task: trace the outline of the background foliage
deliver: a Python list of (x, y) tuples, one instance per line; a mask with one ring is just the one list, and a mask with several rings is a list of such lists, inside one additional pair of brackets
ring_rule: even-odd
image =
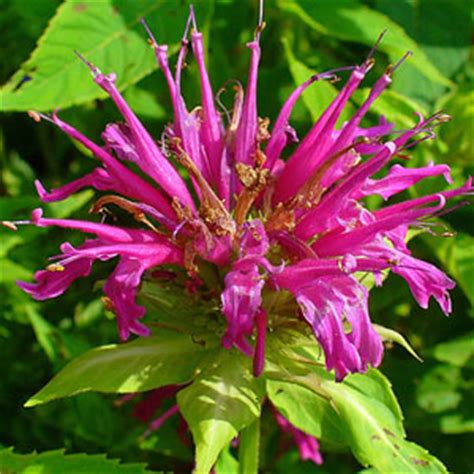
[[(30, 109), (48, 111), (60, 106), (64, 118), (97, 140), (106, 123), (119, 119), (116, 111), (72, 52), (76, 48), (105, 72), (115, 71), (127, 99), (157, 138), (171, 113), (163, 77), (157, 72), (153, 54), (138, 20), (145, 16), (161, 42), (168, 42), (175, 52), (185, 21), (188, 6), (185, 1), (141, 0), (61, 1), (51, 0), (0, 0), (1, 57), (9, 59), (0, 66), (1, 95), (0, 140), (0, 214), (2, 219), (25, 218), (38, 203), (32, 181), (38, 176), (48, 188), (73, 180), (92, 167), (91, 157), (48, 124), (35, 124), (24, 112)], [(366, 89), (390, 62), (394, 62), (409, 49), (415, 54), (396, 74), (391, 89), (375, 104), (374, 111), (394, 121), (399, 129), (414, 123), (413, 110), (429, 113), (443, 108), (454, 120), (439, 130), (438, 140), (415, 147), (411, 161), (414, 167), (432, 161), (451, 165), (455, 182), (460, 185), (474, 170), (472, 137), (474, 110), (472, 85), (471, 4), (468, 0), (282, 0), (266, 2), (267, 27), (262, 36), (263, 55), (259, 86), (259, 114), (274, 118), (286, 95), (313, 72), (362, 61), (381, 30), (389, 29), (376, 57), (377, 63), (365, 85)], [(116, 397), (90, 393), (31, 409), (22, 408), (23, 403), (70, 360), (93, 346), (116, 341), (115, 323), (104, 309), (94, 282), (104, 276), (107, 265), (98, 266), (91, 278), (75, 283), (73, 290), (58, 299), (36, 304), (13, 284), (16, 279), (31, 279), (35, 269), (42, 268), (64, 239), (74, 242), (75, 237), (65, 230), (24, 228), (18, 234), (1, 231), (0, 266), (0, 372), (2, 379), (0, 387), (0, 447), (13, 446), (18, 453), (66, 448), (67, 452), (100, 453), (129, 462), (148, 463), (151, 469), (183, 469), (191, 458), (191, 449), (178, 442), (171, 423), (144, 441), (139, 437), (146, 427), (132, 417), (132, 406), (113, 404)], [(438, 235), (421, 234), (410, 244), (417, 255), (439, 264), (459, 282), (453, 294), (453, 317), (446, 319), (434, 304), (426, 312), (417, 307), (404, 284), (392, 276), (383, 288), (372, 291), (371, 312), (376, 322), (401, 331), (424, 359), (422, 365), (397, 346), (386, 353), (382, 370), (392, 382), (404, 412), (409, 438), (427, 448), (455, 472), (472, 470), (474, 415), (473, 383), (474, 357), (473, 328), (474, 208), (470, 205), (444, 217), (446, 226), (457, 234), (455, 239), (441, 237), (444, 228), (433, 229)], [(251, 38), (257, 15), (257, 1), (194, 1), (199, 23), (206, 34), (211, 78), (216, 91), (229, 77), (244, 80), (249, 57), (244, 43)], [(295, 449), (275, 458), (273, 451), (278, 434), (264, 418), (262, 428), (267, 440), (262, 446), (262, 461), (274, 472), (354, 472), (362, 468), (346, 453), (325, 453), (326, 463), (320, 468), (299, 461)], [(312, 86), (295, 109), (292, 123), (302, 136), (340, 86), (325, 83)], [(45, 206), (50, 216), (86, 216), (93, 195), (86, 191), (64, 203)], [(184, 93), (190, 105), (199, 101), (197, 68), (191, 61), (185, 75)], [(28, 461), (3, 450), (0, 463), (8, 459), (20, 470)], [(421, 193), (439, 187), (440, 183), (432, 180), (416, 188)], [(101, 466), (105, 459), (90, 455), (91, 466)], [(364, 98), (365, 89), (352, 100), (354, 109)], [(126, 472), (145, 472), (143, 466), (131, 465)], [(58, 451), (49, 455), (57, 462), (64, 454)], [(71, 473), (77, 460), (70, 456)], [(222, 101), (230, 103), (230, 93)]]

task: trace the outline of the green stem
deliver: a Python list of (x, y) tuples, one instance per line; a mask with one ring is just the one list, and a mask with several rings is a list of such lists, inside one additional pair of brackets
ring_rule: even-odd
[(260, 418), (257, 418), (252, 424), (243, 430), (240, 434), (239, 457), (239, 474), (258, 474), (260, 439)]

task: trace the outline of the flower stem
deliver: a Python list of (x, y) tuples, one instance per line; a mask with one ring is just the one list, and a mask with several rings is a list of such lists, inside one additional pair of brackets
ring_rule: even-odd
[(260, 436), (260, 418), (258, 418), (249, 426), (244, 429), (240, 434), (239, 459), (239, 474), (257, 474), (258, 470), (259, 460)]

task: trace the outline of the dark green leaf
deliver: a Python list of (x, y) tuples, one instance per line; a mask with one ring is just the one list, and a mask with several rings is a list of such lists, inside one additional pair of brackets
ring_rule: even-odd
[(379, 35), (386, 29), (388, 30), (379, 48), (390, 56), (390, 60), (394, 63), (408, 51), (413, 51), (414, 57), (411, 63), (424, 75), (432, 81), (445, 85), (450, 85), (450, 81), (444, 77), (428, 58), (421, 48), (413, 41), (401, 27), (392, 21), (388, 17), (353, 0), (341, 0), (333, 2), (315, 2), (308, 0), (291, 1), (287, 0), (279, 0), (279, 4), (282, 10), (296, 14), (312, 28), (321, 33), (343, 40), (352, 41), (372, 46)]

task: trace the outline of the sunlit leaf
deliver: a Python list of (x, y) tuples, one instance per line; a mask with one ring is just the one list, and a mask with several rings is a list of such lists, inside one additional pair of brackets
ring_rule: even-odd
[(128, 343), (99, 347), (91, 350), (73, 360), (41, 390), (28, 400), (25, 406), (34, 406), (55, 399), (89, 391), (120, 393), (138, 392), (150, 390), (164, 385), (185, 383), (192, 379), (199, 364), (209, 353), (210, 349), (192, 340), (191, 336), (184, 334), (160, 330), (157, 335), (146, 338), (140, 338)]
[(216, 462), (219, 455), (224, 448), (242, 429), (248, 426), (259, 417), (263, 395), (263, 380), (254, 377), (250, 369), (249, 359), (235, 351), (230, 351), (222, 349), (213, 360), (208, 360), (208, 365), (190, 386), (180, 391), (177, 396), (181, 412), (190, 428), (196, 448), (196, 472), (208, 472)]
[(138, 28), (140, 19), (146, 16), (161, 43), (176, 43), (179, 39), (179, 31), (183, 28), (188, 9), (187, 5), (154, 0), (139, 0), (132, 2), (105, 0), (98, 2), (82, 2), (75, 0), (66, 0), (58, 9), (31, 56), (2, 88), (0, 100), (4, 111), (36, 109), (44, 111), (84, 103), (94, 99), (106, 97), (106, 93), (97, 86), (92, 79), (88, 70), (74, 54), (74, 50), (78, 50), (105, 73), (116, 72), (118, 89), (124, 89), (156, 69), (156, 61), (153, 53), (147, 45), (143, 28)]
[(321, 438), (327, 435), (329, 443), (346, 444), (361, 464), (373, 466), (382, 472), (447, 472), (444, 466), (420, 446), (406, 440), (402, 422), (402, 415), (388, 381), (378, 372), (372, 369), (365, 375), (360, 374), (348, 375), (342, 383), (335, 382), (332, 376), (323, 369), (311, 364), (306, 364), (306, 373), (295, 374), (293, 369), (289, 365), (291, 349), (284, 352), (273, 351), (270, 357), (271, 367), (268, 373), (268, 393), (273, 404), (297, 427), (308, 433)]

